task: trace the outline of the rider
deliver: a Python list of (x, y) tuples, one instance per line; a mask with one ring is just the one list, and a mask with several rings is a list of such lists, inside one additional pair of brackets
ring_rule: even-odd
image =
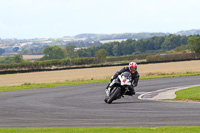
[[(126, 95), (131, 95), (129, 96), (135, 95), (135, 92), (134, 87), (136, 87), (138, 83), (139, 78), (140, 76), (137, 70), (137, 64), (134, 62), (130, 62), (128, 67), (125, 67), (120, 70), (121, 71), (116, 72), (114, 76), (112, 76), (110, 83), (115, 79), (119, 76), (117, 75), (119, 75), (124, 72), (129, 71), (127, 72), (131, 72), (131, 74), (133, 81), (131, 87), (130, 86), (128, 93), (127, 91)], [(106, 87), (106, 91), (105, 89), (106, 92), (110, 84)]]

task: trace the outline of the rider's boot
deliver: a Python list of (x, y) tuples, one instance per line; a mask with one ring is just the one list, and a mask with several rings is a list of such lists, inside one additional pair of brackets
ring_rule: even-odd
[(135, 95), (135, 91), (134, 88), (132, 88), (131, 93), (133, 95)]
[(135, 91), (134, 88), (132, 88), (130, 87), (128, 92), (126, 92), (126, 95), (132, 96), (135, 95)]

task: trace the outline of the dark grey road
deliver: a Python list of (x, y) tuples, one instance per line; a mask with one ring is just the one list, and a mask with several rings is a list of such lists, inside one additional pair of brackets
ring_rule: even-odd
[(158, 101), (154, 101), (140, 100), (136, 97), (144, 92), (148, 92), (166, 88), (188, 85), (200, 84), (200, 76), (192, 76), (188, 77), (167, 78), (159, 79), (139, 80), (139, 85), (136, 89), (138, 94), (133, 97), (126, 96), (125, 98), (115, 101), (111, 104), (105, 104), (103, 100), (104, 98), (104, 87), (107, 85), (104, 83), (85, 85), (72, 86), (37, 89), (8, 92), (4, 92), (0, 93), (0, 127), (93, 127), (122, 126), (128, 127), (133, 126), (142, 127), (175, 126), (200, 126), (200, 103), (193, 103)]

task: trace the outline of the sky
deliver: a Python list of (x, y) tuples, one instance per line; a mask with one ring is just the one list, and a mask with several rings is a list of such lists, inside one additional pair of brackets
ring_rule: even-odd
[(23, 39), (46, 38), (60, 38), (66, 36), (74, 36), (78, 34), (84, 33), (107, 34), (129, 33), (150, 32), (156, 32), (173, 33), (184, 30), (200, 29), (200, 0), (0, 0), (0, 38), (3, 39), (10, 38)]

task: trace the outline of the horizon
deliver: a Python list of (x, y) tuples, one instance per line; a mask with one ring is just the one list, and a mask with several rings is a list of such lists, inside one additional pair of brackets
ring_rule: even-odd
[(177, 34), (179, 32), (184, 32), (194, 30), (200, 30), (200, 29), (191, 29), (187, 30), (181, 30), (173, 33), (167, 32), (134, 32), (136, 33), (132, 32), (120, 33), (107, 33), (109, 34), (105, 33), (83, 33), (77, 34), (73, 36), (67, 36), (57, 37), (53, 37), (39, 38), (24, 38), (26, 39), (22, 38), (1, 38), (0, 36), (0, 39), (4, 40), (9, 39), (24, 40), (30, 40), (34, 39), (32, 40), (37, 39), (48, 39), (57, 38), (55, 39), (63, 38), (72, 37), (72, 38), (78, 35), (90, 34), (99, 35), (108, 35), (123, 34), (132, 34), (147, 33), (156, 33), (171, 34)]
[(200, 1), (196, 0), (162, 0), (164, 1), (156, 0), (143, 0), (139, 1), (135, 0), (95, 0), (41, 0), (9, 0), (5, 1), (1, 0), (0, 11), (0, 39), (24, 39), (47, 38), (60, 38), (66, 36), (73, 36), (81, 34), (112, 34), (135, 33), (147, 32), (148, 33), (169, 33), (173, 34), (180, 31), (185, 31), (195, 29), (199, 29), (200, 18), (198, 16)]

